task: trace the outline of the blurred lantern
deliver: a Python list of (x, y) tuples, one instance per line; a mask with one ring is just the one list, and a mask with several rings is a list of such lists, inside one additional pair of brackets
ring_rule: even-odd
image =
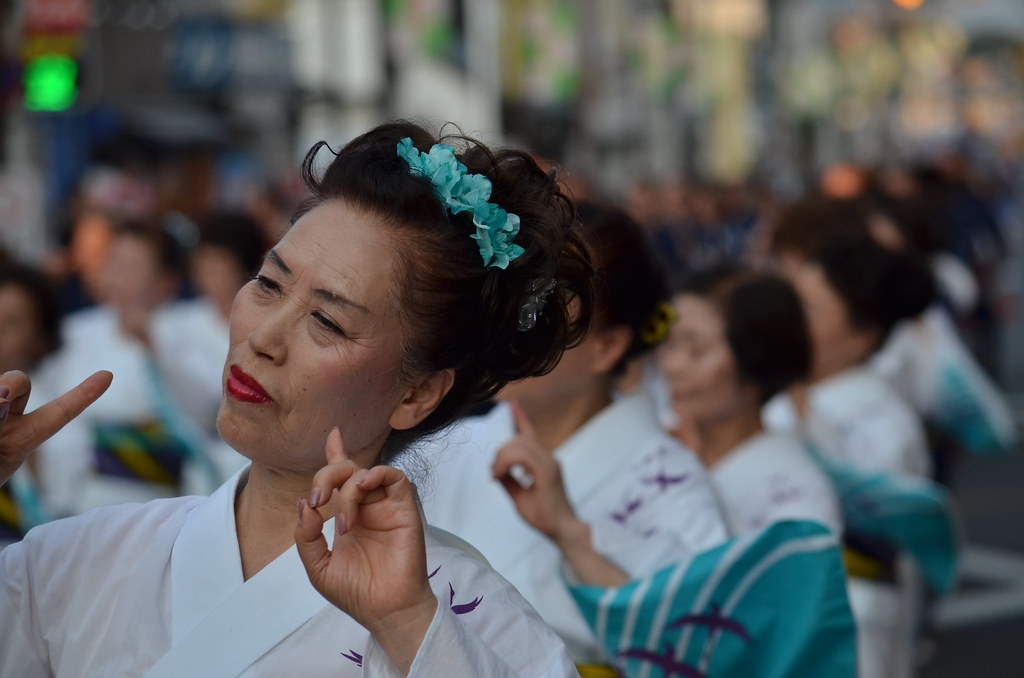
[(893, 4), (894, 4), (906, 10), (914, 10), (918, 8), (923, 4), (925, 0), (892, 0)]

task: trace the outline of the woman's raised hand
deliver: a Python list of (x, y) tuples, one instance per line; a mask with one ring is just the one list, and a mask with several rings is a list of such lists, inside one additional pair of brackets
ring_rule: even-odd
[(545, 449), (537, 439), (533, 426), (523, 411), (514, 403), (510, 403), (518, 434), (499, 450), (492, 465), (492, 476), (501, 482), (514, 502), (520, 515), (537, 530), (557, 542), (579, 531), (580, 523), (566, 494), (559, 464), (551, 452)]
[[(338, 427), (329, 434), (326, 445), (327, 464), (314, 477), (310, 498), (298, 500), (299, 521), (295, 533), (297, 549), (312, 584), (322, 595), (369, 630), (400, 669), (407, 672), (435, 613), (438, 602), (428, 583), (423, 526), (411, 483), (400, 470), (385, 465), (363, 470), (347, 457)], [(322, 532), (324, 522), (316, 507), (332, 503), (335, 519), (334, 549), (329, 549)]]
[(0, 484), (7, 481), (21, 465), (29, 453), (75, 418), (104, 393), (111, 383), (113, 375), (107, 371), (96, 372), (74, 388), (59, 397), (27, 414), (24, 413), (31, 390), (31, 381), (25, 373), (20, 371), (9, 371), (0, 376)]
[(584, 583), (600, 586), (619, 586), (629, 580), (628, 575), (616, 565), (595, 550), (589, 526), (578, 517), (566, 493), (560, 466), (552, 453), (543, 447), (537, 438), (533, 426), (524, 413), (516, 404), (511, 403), (518, 435), (499, 450), (492, 465), (492, 475), (501, 482), (514, 502), (521, 517), (554, 542), (561, 552), (566, 561)]

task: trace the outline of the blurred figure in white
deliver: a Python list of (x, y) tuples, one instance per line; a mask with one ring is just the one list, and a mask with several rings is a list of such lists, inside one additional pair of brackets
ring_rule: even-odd
[[(908, 254), (884, 249), (862, 227), (864, 214), (845, 201), (808, 200), (783, 212), (776, 229), (774, 247), (784, 275), (794, 285), (808, 317), (814, 359), (809, 380), (767, 404), (765, 415), (769, 428), (800, 432), (825, 458), (862, 470), (931, 478), (933, 467), (924, 427), (917, 413), (882, 379), (865, 366), (899, 321), (920, 314), (934, 299), (934, 283), (927, 263)], [(922, 596), (921, 578), (905, 555), (876, 544), (853, 544), (847, 539), (847, 549), (858, 555), (852, 562), (870, 561), (872, 567), (859, 569), (850, 581), (850, 600), (858, 625), (858, 674), (863, 678), (902, 678), (912, 675)]]
[(807, 377), (811, 353), (806, 320), (798, 298), (790, 286), (777, 277), (726, 265), (694, 275), (675, 298), (676, 320), (668, 342), (659, 349), (659, 362), (671, 389), (673, 407), (680, 421), (680, 437), (690, 443), (703, 461), (720, 496), (728, 526), (733, 535), (748, 534), (781, 519), (803, 519), (821, 522), (839, 536), (843, 530), (838, 498), (829, 478), (807, 452), (803, 440), (789, 433), (765, 432), (761, 412), (764, 403), (792, 384)]
[[(175, 303), (182, 278), (185, 250), (165, 229), (128, 221), (115, 229), (102, 279), (103, 304), (68, 316), (62, 326), (63, 347), (41, 366), (32, 393), (34, 402), (44, 402), (82, 380), (99, 365), (117, 373), (115, 383), (94, 408), (68, 425), (42, 447), (39, 467), (46, 505), (56, 516), (76, 514), (98, 505), (178, 495), (181, 491), (183, 470), (189, 462), (210, 467), (203, 454), (203, 443), (187, 423), (187, 415), (213, 421), (221, 389), (217, 378), (191, 381), (187, 399), (175, 400), (165, 378), (174, 372), (165, 366), (188, 363), (181, 358), (201, 350), (205, 335), (186, 320), (189, 311)], [(226, 347), (219, 346), (216, 351), (223, 358)], [(211, 411), (204, 414), (195, 410), (205, 406)]]

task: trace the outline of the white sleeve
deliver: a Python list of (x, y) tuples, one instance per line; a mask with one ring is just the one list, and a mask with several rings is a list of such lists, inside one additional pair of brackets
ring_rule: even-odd
[[(562, 641), (546, 624), (515, 588), (487, 566), (469, 557), (445, 558), (431, 577), (431, 585), (439, 600), (438, 608), (408, 674), (410, 678), (449, 678), (453, 676), (477, 676), (491, 678), (562, 678), (579, 676)], [(376, 640), (370, 637), (363, 660), (364, 675), (399, 678), (401, 674)]]
[[(722, 543), (729, 536), (718, 497), (700, 461), (690, 452), (680, 449), (659, 472), (666, 478), (683, 479), (677, 484), (662, 486), (652, 484), (647, 472), (639, 472), (634, 486), (645, 490), (646, 494), (635, 496), (640, 504), (623, 520), (609, 519), (591, 522), (590, 529), (595, 550), (612, 561), (634, 578), (644, 576), (670, 564), (678, 562)], [(625, 505), (619, 516), (627, 514)]]
[(42, 678), (51, 676), (46, 649), (46, 643), (39, 629), (38, 616), (34, 607), (29, 574), (28, 549), (21, 544), (13, 544), (0, 552), (0, 678)]
[[(574, 678), (579, 675), (562, 647), (558, 652), (551, 642), (538, 646), (534, 639), (528, 639), (513, 633), (497, 633), (486, 639), (461, 623), (455, 614), (441, 603), (408, 674), (408, 678), (449, 678), (453, 676), (486, 676), (490, 678)], [(403, 674), (394, 665), (378, 643), (371, 636), (363, 663), (365, 675), (393, 678), (403, 678)], [(517, 661), (510, 663), (505, 658), (510, 653), (529, 657), (532, 661), (527, 662)]]

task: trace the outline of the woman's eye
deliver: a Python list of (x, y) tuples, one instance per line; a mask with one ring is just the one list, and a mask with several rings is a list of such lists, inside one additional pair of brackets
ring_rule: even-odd
[(344, 336), (345, 334), (343, 330), (336, 324), (320, 312), (314, 312), (313, 316), (319, 325), (328, 330), (339, 335)]
[(280, 290), (280, 285), (271, 279), (263, 275), (257, 275), (254, 279), (257, 284), (262, 290), (270, 292), (275, 292)]

